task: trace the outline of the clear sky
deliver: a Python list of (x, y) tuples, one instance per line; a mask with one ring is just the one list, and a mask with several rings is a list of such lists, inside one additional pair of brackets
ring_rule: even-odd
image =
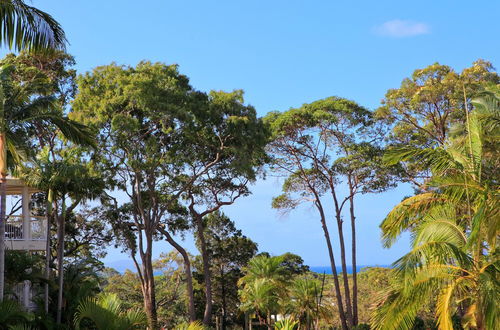
[[(194, 87), (201, 90), (221, 90), (244, 89), (247, 103), (254, 105), (261, 116), (272, 110), (283, 110), (322, 98), (334, 95), (350, 98), (371, 109), (376, 109), (388, 88), (396, 87), (415, 70), (436, 62), (449, 65), (461, 71), (479, 57), (499, 65), (500, 47), (498, 17), (500, 1), (489, 0), (465, 1), (350, 1), (328, 0), (321, 1), (265, 0), (145, 0), (141, 1), (121, 0), (80, 1), (56, 0), (33, 0), (34, 5), (49, 12), (63, 25), (70, 43), (68, 51), (76, 57), (78, 71), (82, 73), (96, 66), (113, 63), (134, 65), (142, 59), (179, 64), (181, 72), (189, 76)], [(271, 198), (279, 192), (279, 184), (273, 179), (258, 183), (252, 189), (253, 195), (224, 210), (243, 232), (259, 244), (260, 249), (276, 254), (290, 251), (301, 255), (310, 266), (328, 265), (328, 260), (324, 240), (317, 217), (312, 209), (304, 208), (284, 217), (270, 208)], [(408, 242), (404, 240), (388, 251), (381, 247), (378, 225), (389, 210), (411, 191), (407, 188), (401, 187), (388, 193), (361, 197), (358, 204), (359, 265), (389, 264), (406, 251)], [(128, 257), (111, 250), (106, 260), (112, 265)], [(165, 244), (157, 244), (156, 254), (171, 249)], [(194, 252), (193, 243), (187, 240), (186, 245)]]

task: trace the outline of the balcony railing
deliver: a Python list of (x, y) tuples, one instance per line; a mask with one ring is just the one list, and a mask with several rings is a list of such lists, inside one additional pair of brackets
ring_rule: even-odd
[(45, 240), (47, 231), (47, 219), (42, 216), (29, 216), (29, 226), (28, 230), (23, 230), (23, 220), (22, 216), (13, 216), (9, 216), (5, 225), (5, 235), (6, 239), (15, 240)]

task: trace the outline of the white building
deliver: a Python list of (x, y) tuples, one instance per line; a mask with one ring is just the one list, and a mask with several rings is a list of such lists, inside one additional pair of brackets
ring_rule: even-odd
[[(9, 215), (5, 224), (5, 241), (6, 249), (15, 250), (20, 250), (30, 252), (46, 251), (47, 224), (47, 220), (45, 216), (34, 216), (31, 214), (30, 205), (32, 194), (39, 190), (27, 186), (21, 180), (11, 177), (7, 177), (7, 196), (21, 196), (21, 209), (13, 215)], [(27, 309), (33, 309), (31, 285), (28, 280), (23, 283), (19, 284), (15, 291), (17, 297)]]

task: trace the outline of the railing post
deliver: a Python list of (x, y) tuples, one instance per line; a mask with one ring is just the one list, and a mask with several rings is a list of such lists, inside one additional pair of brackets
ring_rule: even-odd
[(31, 216), (29, 208), (30, 198), (31, 198), (28, 187), (27, 186), (23, 186), (22, 191), (22, 210), (23, 232), (23, 239), (25, 240), (29, 240), (32, 238), (31, 235)]

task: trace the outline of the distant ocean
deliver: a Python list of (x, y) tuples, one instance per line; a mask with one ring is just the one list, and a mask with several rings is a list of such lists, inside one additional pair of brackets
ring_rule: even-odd
[[(104, 266), (113, 268), (119, 272), (124, 273), (126, 269), (132, 270), (134, 273), (136, 270), (135, 266), (131, 260), (116, 260), (118, 261), (106, 262)], [(332, 274), (330, 266), (310, 266), (310, 270), (317, 273), (322, 274), (323, 272), (326, 274)], [(357, 268), (358, 273), (362, 269), (368, 267), (379, 267), (390, 268), (390, 265), (358, 265)], [(347, 266), (347, 271), (350, 275), (353, 270), (353, 266)], [(337, 266), (337, 273), (343, 272), (341, 266)], [(162, 273), (160, 272), (156, 272), (155, 275)]]
[[(329, 266), (310, 266), (310, 270), (314, 272), (322, 274), (323, 273), (328, 274), (332, 274), (331, 267)], [(361, 269), (368, 267), (378, 267), (389, 268), (392, 266), (388, 265), (358, 265), (356, 268), (358, 273)], [(347, 272), (348, 274), (352, 274), (353, 270), (353, 266), (347, 266)], [(341, 273), (342, 269), (341, 265), (336, 267), (337, 273)]]

